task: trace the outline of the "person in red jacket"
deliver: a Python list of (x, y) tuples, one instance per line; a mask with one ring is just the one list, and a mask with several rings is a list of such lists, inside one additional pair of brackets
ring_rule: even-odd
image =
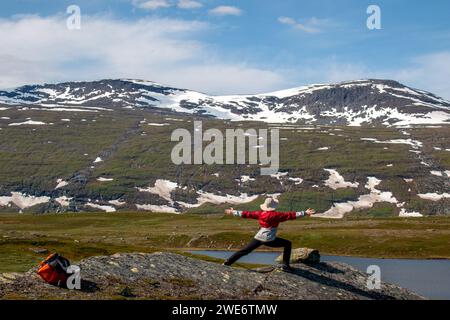
[(305, 211), (297, 212), (277, 212), (278, 200), (271, 198), (267, 198), (261, 206), (262, 211), (237, 211), (232, 208), (225, 210), (225, 214), (250, 219), (257, 219), (261, 228), (250, 243), (241, 250), (234, 254), (224, 262), (224, 265), (230, 266), (242, 257), (250, 253), (262, 245), (270, 247), (284, 247), (283, 260), (281, 267), (282, 270), (290, 272), (292, 269), (289, 264), (290, 263), (291, 249), (292, 245), (290, 241), (276, 236), (278, 226), (282, 222), (290, 220), (294, 220), (300, 217), (309, 216), (313, 215), (315, 212), (312, 208)]

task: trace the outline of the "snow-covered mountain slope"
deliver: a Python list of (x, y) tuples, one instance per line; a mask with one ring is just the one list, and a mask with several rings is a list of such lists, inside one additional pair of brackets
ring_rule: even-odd
[(96, 112), (108, 110), (144, 108), (151, 110), (168, 110), (181, 113), (210, 116), (234, 121), (252, 120), (276, 123), (295, 123), (349, 125), (381, 125), (439, 124), (450, 123), (450, 102), (424, 91), (411, 88), (391, 80), (362, 80), (324, 85), (313, 85), (264, 94), (227, 96), (212, 96), (189, 90), (170, 87), (147, 81), (123, 79), (86, 82), (71, 82), (55, 84), (24, 86), (11, 91), (0, 91), (0, 106), (59, 111), (77, 111)]

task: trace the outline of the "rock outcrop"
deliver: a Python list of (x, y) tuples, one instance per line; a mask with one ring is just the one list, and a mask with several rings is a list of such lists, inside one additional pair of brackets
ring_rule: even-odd
[[(317, 249), (303, 248), (297, 248), (292, 250), (290, 259), (290, 263), (295, 264), (295, 263), (316, 264), (320, 262), (320, 254), (318, 250)], [(283, 256), (282, 254), (276, 258), (276, 262), (282, 262)]]
[(279, 271), (273, 267), (269, 267), (252, 270), (233, 268), (172, 253), (156, 253), (150, 254), (135, 253), (92, 257), (83, 260), (78, 264), (81, 268), (82, 290), (71, 290), (55, 287), (44, 283), (33, 270), (20, 274), (0, 275), (0, 299), (115, 299), (119, 298), (136, 299), (250, 299), (419, 299), (423, 298), (410, 291), (391, 284), (382, 283), (380, 290), (370, 290), (366, 287), (367, 275), (347, 265), (339, 263), (321, 263), (309, 265), (294, 264), (295, 273), (286, 273)]

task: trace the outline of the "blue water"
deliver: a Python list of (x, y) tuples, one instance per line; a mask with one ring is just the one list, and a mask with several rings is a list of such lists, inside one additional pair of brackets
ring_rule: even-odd
[[(404, 259), (383, 259), (365, 258), (334, 256), (321, 256), (321, 261), (325, 262), (330, 261), (346, 263), (366, 273), (367, 266), (374, 265), (380, 266), (382, 281), (398, 285), (402, 287), (407, 288), (425, 297), (433, 299), (443, 299), (450, 300), (450, 260), (426, 260)], [(242, 262), (260, 264), (274, 264), (274, 259), (281, 253), (271, 252), (254, 252), (238, 261)], [(216, 258), (225, 259), (230, 256), (233, 252), (221, 251), (191, 251), (191, 253), (205, 255)]]

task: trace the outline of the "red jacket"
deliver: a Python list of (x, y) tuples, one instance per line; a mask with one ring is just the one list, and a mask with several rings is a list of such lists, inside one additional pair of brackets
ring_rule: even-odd
[(261, 227), (266, 228), (277, 228), (281, 222), (284, 222), (290, 220), (294, 220), (300, 216), (304, 216), (304, 212), (287, 212), (265, 211), (236, 211), (237, 215), (241, 216), (242, 218), (251, 219), (257, 219)]

